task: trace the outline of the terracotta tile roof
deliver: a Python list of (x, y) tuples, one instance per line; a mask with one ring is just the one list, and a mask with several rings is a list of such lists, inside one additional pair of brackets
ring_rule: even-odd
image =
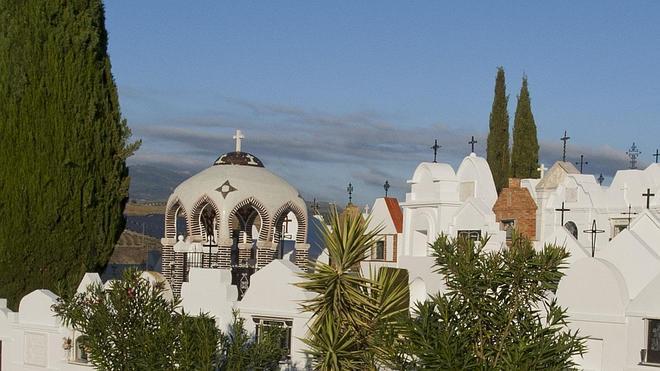
[(403, 215), (397, 199), (390, 197), (385, 197), (384, 199), (388, 208), (391, 217), (396, 229), (397, 233), (402, 233)]

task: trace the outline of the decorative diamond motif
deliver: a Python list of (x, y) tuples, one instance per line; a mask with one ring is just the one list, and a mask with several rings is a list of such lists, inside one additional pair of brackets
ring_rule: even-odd
[(238, 190), (230, 184), (229, 180), (226, 180), (220, 187), (216, 188), (216, 191), (220, 192), (224, 198), (222, 199), (226, 199), (227, 195), (232, 192)]

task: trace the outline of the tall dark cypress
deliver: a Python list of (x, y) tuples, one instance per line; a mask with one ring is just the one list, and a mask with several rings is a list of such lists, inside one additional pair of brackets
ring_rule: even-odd
[(514, 121), (513, 136), (513, 143), (511, 157), (511, 172), (513, 177), (522, 178), (535, 178), (539, 176), (537, 168), (539, 167), (538, 161), (539, 153), (539, 148), (537, 136), (537, 129), (532, 112), (527, 79), (524, 75), (521, 89), (518, 98)]
[(57, 291), (75, 289), (84, 272), (104, 268), (125, 225), (123, 210), (128, 197), (129, 176), (125, 161), (137, 148), (139, 143), (129, 143), (130, 131), (120, 113), (118, 98), (107, 50), (104, 10), (101, 0), (33, 1), (3, 0), (0, 5), (0, 297), (8, 297), (10, 306), (15, 308), (23, 295), (35, 289), (46, 288)]
[(498, 194), (508, 184), (510, 154), (509, 151), (509, 117), (507, 108), (508, 100), (508, 96), (506, 95), (505, 74), (503, 67), (498, 67), (492, 109), (490, 115), (489, 128), (489, 132), (487, 140), (487, 161), (490, 167), (494, 180)]

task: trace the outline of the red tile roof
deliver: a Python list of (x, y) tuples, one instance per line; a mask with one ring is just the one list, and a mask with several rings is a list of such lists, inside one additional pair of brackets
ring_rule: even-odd
[(402, 233), (403, 215), (397, 199), (390, 197), (385, 197), (384, 199), (388, 208), (391, 217), (397, 232), (398, 233)]

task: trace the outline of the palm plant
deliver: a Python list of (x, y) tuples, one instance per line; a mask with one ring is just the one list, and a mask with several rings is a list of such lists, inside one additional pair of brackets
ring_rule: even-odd
[(308, 272), (300, 274), (306, 280), (296, 285), (317, 295), (302, 305), (303, 310), (311, 312), (313, 316), (309, 326), (309, 335), (304, 341), (307, 345), (316, 370), (373, 370), (377, 368), (381, 358), (389, 351), (382, 346), (382, 336), (396, 336), (396, 331), (403, 322), (397, 318), (402, 315), (407, 315), (409, 303), (408, 276), (407, 271), (394, 268), (381, 268), (367, 277), (361, 273), (361, 264), (374, 244), (380, 229), (369, 229), (368, 221), (358, 214), (346, 214), (340, 217), (334, 209), (330, 215), (329, 226), (322, 226), (322, 233), (330, 263), (316, 262)]

